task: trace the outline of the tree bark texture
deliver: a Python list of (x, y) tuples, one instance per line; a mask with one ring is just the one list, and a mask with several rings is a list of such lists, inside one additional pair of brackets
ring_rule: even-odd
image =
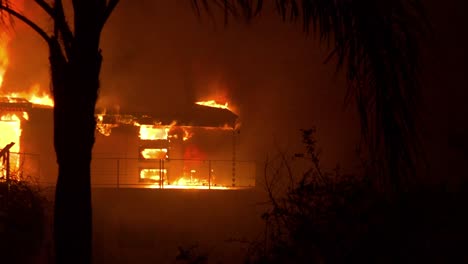
[(63, 39), (55, 37), (50, 45), (50, 57), (53, 93), (55, 102), (54, 113), (54, 145), (57, 157), (58, 171), (58, 176), (56, 188), (54, 222), (54, 231), (56, 259), (56, 264), (71, 264), (76, 263), (87, 264), (92, 262), (92, 216), (91, 193), (91, 174), (90, 170), (96, 125), (95, 110), (99, 86), (99, 76), (102, 59), (99, 48), (100, 23), (96, 6), (101, 0), (74, 1), (74, 9), (75, 13), (74, 22), (75, 35), (72, 43), (64, 43)]

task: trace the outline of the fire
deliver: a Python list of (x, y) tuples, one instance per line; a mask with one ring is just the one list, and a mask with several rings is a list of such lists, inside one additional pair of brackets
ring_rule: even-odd
[(142, 149), (141, 154), (144, 159), (164, 159), (168, 158), (167, 152), (169, 151), (165, 148), (159, 149), (155, 149), (147, 148), (143, 150)]
[(50, 95), (44, 92), (41, 92), (41, 89), (39, 84), (35, 84), (28, 90), (30, 91), (23, 92), (6, 94), (5, 97), (12, 98), (23, 98), (36, 105), (46, 106), (53, 107), (54, 105), (54, 101)]
[(168, 134), (171, 126), (146, 125), (140, 125), (140, 129), (139, 134), (141, 140), (167, 140), (168, 138)]
[[(13, 153), (19, 153), (21, 148), (20, 149), (21, 127), (21, 121), (28, 118), (27, 112), (23, 112), (21, 115), (18, 113), (9, 113), (3, 114), (0, 118), (0, 148), (4, 147), (11, 142), (15, 143), (10, 150)], [(18, 169), (20, 165), (20, 160), (18, 155), (12, 155), (10, 158), (11, 169)], [(0, 167), (3, 172), (3, 163)]]
[(188, 131), (188, 128), (183, 128), (183, 133), (184, 133), (183, 137), (183, 141), (187, 141), (189, 139), (193, 136), (193, 133), (190, 131)]
[[(34, 104), (39, 105), (50, 106), (54, 106), (54, 102), (50, 95), (44, 92), (40, 92), (41, 90), (39, 84), (34, 84), (27, 92), (11, 93), (7, 94), (3, 92), (0, 92), (0, 96), (12, 98), (14, 97), (23, 98)], [(5, 74), (7, 70), (9, 63), (8, 45), (13, 36), (9, 34), (12, 31), (7, 31), (3, 30), (5, 31), (0, 32), (0, 88), (2, 87), (4, 80)], [(18, 10), (22, 9), (22, 5), (21, 1), (14, 1), (14, 7)], [(1, 17), (2, 21), (4, 22), (5, 17)], [(12, 25), (4, 25), (4, 28)]]
[(140, 172), (140, 179), (144, 180), (161, 181), (161, 175), (163, 179), (167, 178), (165, 176), (167, 172), (167, 170), (165, 169), (142, 169)]
[(6, 72), (7, 67), (9, 63), (9, 60), (7, 52), (7, 48), (10, 38), (7, 34), (6, 32), (2, 32), (1, 34), (0, 32), (0, 88), (2, 85), (4, 80), (4, 76)]
[(217, 102), (214, 100), (209, 100), (207, 101), (200, 101), (195, 103), (195, 104), (200, 105), (216, 108), (226, 109), (229, 110), (228, 103), (227, 101), (225, 104), (221, 104)]
[(1, 116), (0, 119), (1, 120), (0, 125), (1, 136), (0, 139), (0, 148), (2, 148), (6, 145), (12, 142), (15, 142), (15, 145), (11, 148), (11, 152), (19, 152), (20, 148), (21, 126), (21, 118), (16, 114), (12, 114), (8, 113)]
[(118, 124), (110, 124), (104, 123), (104, 117), (106, 113), (106, 111), (104, 108), (104, 112), (99, 114), (96, 114), (96, 130), (100, 133), (105, 136), (110, 136), (112, 129), (118, 127)]
[(42, 94), (44, 95), (39, 96), (35, 94), (30, 94), (27, 98), (29, 97), (28, 101), (29, 101), (34, 104), (53, 107), (54, 106), (54, 102), (52, 98), (47, 94)]

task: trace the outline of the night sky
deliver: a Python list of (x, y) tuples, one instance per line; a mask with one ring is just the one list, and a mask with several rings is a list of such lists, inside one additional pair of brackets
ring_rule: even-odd
[[(325, 44), (319, 45), (312, 35), (306, 37), (301, 30), (300, 24), (283, 24), (270, 6), (266, 7), (262, 15), (249, 25), (232, 19), (225, 28), (221, 15), (213, 20), (206, 14), (198, 21), (188, 1), (122, 1), (115, 11), (104, 30), (102, 37), (102, 45), (104, 60), (101, 78), (101, 105), (109, 107), (120, 106), (121, 111), (154, 111), (162, 113), (183, 109), (194, 101), (214, 98), (221, 100), (225, 98), (239, 111), (242, 124), (240, 150), (246, 159), (260, 160), (273, 151), (276, 145), (294, 152), (300, 150), (300, 128), (318, 127), (318, 141), (323, 149), (323, 159), (325, 166), (331, 167), (337, 162), (351, 170), (357, 165), (354, 151), (359, 138), (358, 123), (353, 103), (345, 107), (344, 101), (346, 85), (342, 74), (335, 74), (333, 63), (322, 64), (329, 50)], [(466, 159), (457, 148), (449, 145), (449, 139), (464, 140), (468, 135), (466, 102), (468, 29), (464, 26), (466, 2), (454, 1), (426, 1), (429, 17), (433, 24), (433, 34), (423, 46), (422, 74), (423, 100), (421, 111), (421, 125), (430, 165), (434, 174), (444, 173), (446, 169), (458, 171), (457, 164)], [(10, 64), (3, 87), (7, 90), (23, 89), (39, 82), (44, 89), (49, 88), (49, 75), (46, 45), (35, 34), (18, 23), (15, 28), (16, 35), (10, 46)], [(33, 14), (43, 25), (49, 25), (38, 12), (26, 4), (25, 13)]]

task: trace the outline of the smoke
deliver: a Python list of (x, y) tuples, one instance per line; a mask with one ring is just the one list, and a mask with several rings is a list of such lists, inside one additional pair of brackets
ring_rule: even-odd
[[(40, 88), (40, 93), (49, 92), (50, 88), (48, 61), (48, 50), (45, 42), (33, 31), (23, 23), (15, 19), (11, 19), (12, 24), (7, 24), (4, 29), (7, 33), (10, 40), (7, 47), (7, 51), (9, 62), (5, 73), (4, 82), (2, 88), (2, 92), (7, 93), (14, 92), (19, 93), (28, 91), (33, 88)], [(31, 1), (25, 1), (19, 0), (17, 1), (12, 1), (12, 8), (18, 11), (34, 21), (47, 31), (51, 26), (50, 22), (42, 12), (37, 8), (36, 4)]]
[[(240, 115), (241, 127), (238, 144), (239, 158), (261, 160), (278, 147), (296, 152), (301, 150), (299, 129), (317, 126), (319, 143), (324, 148), (323, 157), (332, 166), (337, 162), (348, 164), (354, 163), (354, 147), (357, 141), (357, 120), (352, 105), (344, 111), (343, 104), (346, 88), (343, 76), (335, 74), (334, 64), (324, 65), (323, 61), (329, 51), (325, 45), (318, 45), (313, 36), (307, 36), (302, 32), (300, 24), (284, 24), (268, 5), (263, 15), (250, 24), (232, 19), (224, 26), (221, 12), (213, 21), (207, 14), (198, 19), (187, 1), (146, 1), (122, 1), (111, 17), (103, 32), (101, 44), (104, 58), (101, 78), (100, 107), (118, 109), (122, 112), (156, 112), (162, 115), (189, 111), (191, 105), (198, 100), (215, 99), (222, 102), (228, 101)], [(8, 70), (4, 86), (14, 90), (28, 88), (37, 83), (45, 90), (50, 88), (47, 47), (35, 33), (23, 26), (17, 25), (15, 37), (11, 45), (11, 65)], [(24, 7), (45, 29), (50, 29), (51, 24), (44, 14), (34, 9), (33, 2)]]

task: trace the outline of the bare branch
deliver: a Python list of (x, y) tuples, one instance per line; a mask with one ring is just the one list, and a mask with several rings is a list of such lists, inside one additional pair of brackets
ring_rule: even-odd
[(56, 0), (55, 3), (53, 10), (54, 16), (54, 29), (56, 33), (60, 32), (67, 57), (71, 56), (71, 44), (73, 41), (73, 34), (66, 20), (63, 6), (62, 1), (63, 0)]
[(103, 16), (101, 27), (102, 28), (105, 24), (114, 10), (117, 5), (120, 1), (121, 0), (109, 0), (109, 3), (108, 3), (106, 8), (105, 9)]
[(54, 17), (54, 11), (52, 7), (44, 0), (34, 0), (46, 13), (50, 15), (52, 19), (56, 19)]
[(27, 25), (37, 33), (50, 45), (51, 41), (51, 37), (40, 27), (35, 23), (34, 22), (23, 15), (5, 5), (0, 5), (0, 10), (2, 10), (15, 18), (16, 18), (21, 21)]

